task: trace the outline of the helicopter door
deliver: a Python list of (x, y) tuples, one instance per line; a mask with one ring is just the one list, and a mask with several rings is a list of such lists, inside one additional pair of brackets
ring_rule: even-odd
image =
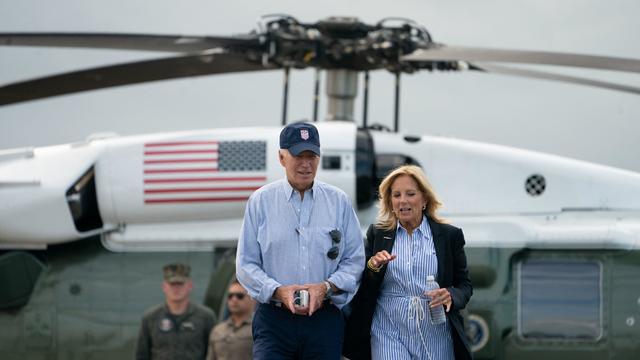
[(357, 206), (359, 210), (367, 208), (371, 206), (376, 198), (377, 191), (376, 180), (376, 163), (375, 154), (372, 137), (367, 129), (358, 129), (356, 135), (356, 196)]

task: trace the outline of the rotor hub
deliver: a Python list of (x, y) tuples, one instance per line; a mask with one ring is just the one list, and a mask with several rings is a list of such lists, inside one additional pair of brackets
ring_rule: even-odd
[(261, 34), (264, 39), (268, 61), (284, 67), (304, 68), (311, 67), (330, 69), (342, 69), (358, 71), (366, 71), (380, 69), (386, 69), (392, 72), (406, 72), (410, 73), (422, 68), (431, 70), (453, 68), (448, 62), (434, 61), (409, 63), (399, 60), (403, 56), (411, 53), (418, 49), (426, 49), (437, 46), (426, 29), (407, 19), (385, 19), (374, 25), (367, 24), (354, 17), (331, 17), (313, 24), (304, 24), (289, 16), (280, 16), (265, 23)]

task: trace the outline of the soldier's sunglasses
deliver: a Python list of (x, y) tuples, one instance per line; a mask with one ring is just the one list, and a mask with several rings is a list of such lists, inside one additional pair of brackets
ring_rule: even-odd
[(234, 297), (235, 297), (239, 300), (243, 300), (246, 294), (242, 293), (228, 293), (228, 297), (227, 295), (228, 300), (230, 300)]
[(341, 234), (339, 230), (335, 229), (331, 231), (330, 230), (329, 234), (334, 245), (328, 250), (327, 255), (329, 259), (333, 260), (337, 258), (339, 254), (339, 248), (337, 245), (340, 243), (341, 239)]

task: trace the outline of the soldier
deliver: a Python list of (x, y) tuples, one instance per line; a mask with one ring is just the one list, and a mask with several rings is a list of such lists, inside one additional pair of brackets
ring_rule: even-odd
[(246, 290), (241, 286), (239, 282), (235, 281), (228, 287), (227, 305), (230, 315), (228, 320), (217, 325), (213, 330), (210, 336), (207, 360), (248, 360), (252, 359), (252, 317), (255, 304), (255, 301), (249, 297)]
[(162, 304), (153, 307), (146, 311), (141, 324), (136, 352), (136, 359), (196, 359), (201, 360), (205, 358), (208, 344), (208, 337), (215, 323), (215, 316), (212, 311), (200, 305), (195, 304), (189, 301), (189, 295), (193, 287), (190, 277), (190, 266), (177, 263), (167, 265), (163, 267), (164, 280), (162, 286), (166, 301)]

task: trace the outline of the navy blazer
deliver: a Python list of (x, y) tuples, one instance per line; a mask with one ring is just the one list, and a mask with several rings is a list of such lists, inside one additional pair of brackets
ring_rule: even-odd
[[(428, 218), (429, 225), (432, 233), (438, 264), (438, 274), (437, 281), (440, 286), (448, 289), (452, 298), (452, 306), (447, 315), (451, 328), (455, 357), (458, 360), (472, 359), (469, 343), (465, 335), (463, 319), (459, 311), (467, 305), (473, 291), (468, 272), (466, 257), (463, 247), (465, 243), (462, 230), (451, 225), (438, 223)], [(378, 273), (365, 268), (359, 290), (348, 307), (350, 311), (346, 324), (343, 354), (351, 360), (371, 359), (370, 336), (372, 321), (381, 285), (387, 268), (385, 265)], [(371, 225), (367, 231), (365, 253), (367, 261), (379, 251), (385, 250), (391, 253), (395, 242), (396, 230), (386, 231)]]

